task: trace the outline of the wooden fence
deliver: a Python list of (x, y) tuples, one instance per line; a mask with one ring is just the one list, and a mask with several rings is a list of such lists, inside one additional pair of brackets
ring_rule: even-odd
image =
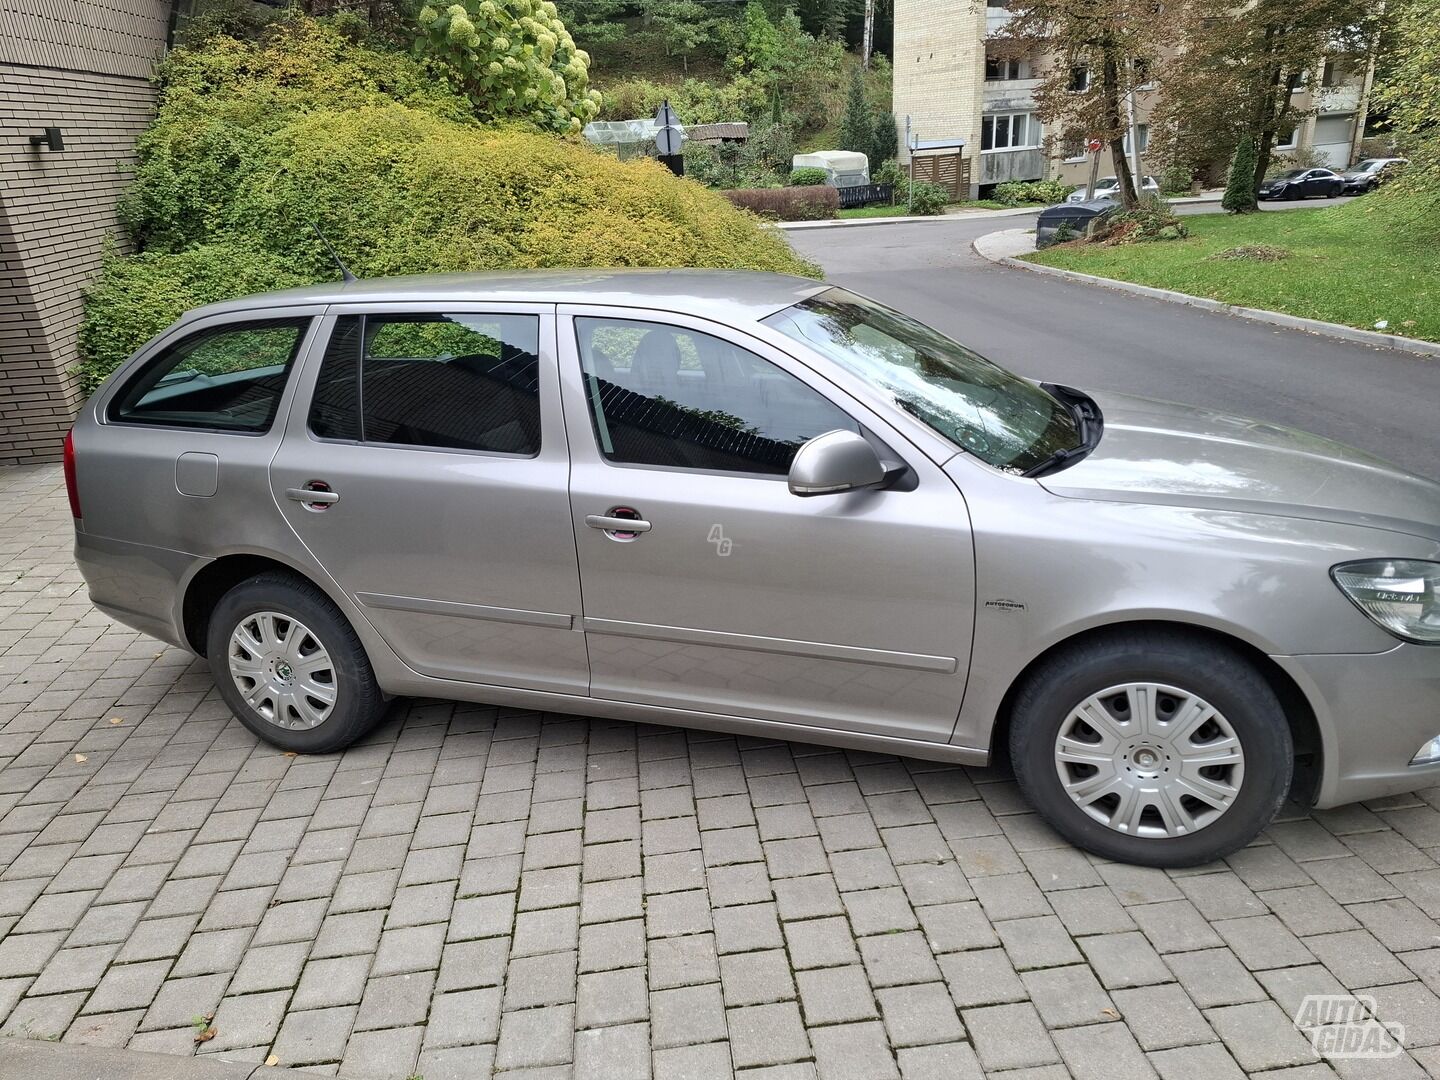
[(957, 152), (953, 153), (917, 154), (912, 156), (913, 178), (916, 182), (932, 183), (946, 190), (953, 201), (968, 199), (971, 180), (971, 161)]

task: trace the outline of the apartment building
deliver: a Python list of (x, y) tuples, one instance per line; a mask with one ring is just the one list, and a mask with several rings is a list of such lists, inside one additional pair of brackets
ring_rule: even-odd
[[(1039, 83), (1041, 57), (1007, 58), (991, 39), (1002, 35), (1011, 16), (1001, 0), (894, 0), (894, 109), (903, 133), (907, 115), (914, 135), (923, 140), (963, 138), (972, 164), (972, 198), (1001, 182), (1057, 178), (1077, 186), (1087, 181), (1092, 161), (1081, 139), (1050, 135), (1036, 113), (1034, 96)], [(1295, 104), (1307, 114), (1276, 150), (1279, 154), (1310, 146), (1336, 169), (1350, 164), (1358, 150), (1357, 125), (1366, 91), (1366, 73), (1340, 59), (1326, 62), (1317, 99), (1298, 94)], [(1135, 133), (1144, 173), (1158, 175), (1162, 164), (1150, 156), (1150, 116), (1159, 89), (1153, 82), (1135, 93)], [(1082, 69), (1069, 73), (1077, 92), (1087, 87), (1090, 74)], [(1102, 152), (1101, 176), (1113, 174), (1108, 152)]]

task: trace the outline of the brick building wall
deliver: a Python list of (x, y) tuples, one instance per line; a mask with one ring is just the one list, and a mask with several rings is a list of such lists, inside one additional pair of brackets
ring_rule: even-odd
[[(153, 115), (155, 93), (151, 78), (155, 61), (163, 54), (170, 9), (169, 0), (83, 0), (63, 4), (55, 0), (8, 0), (0, 11), (0, 464), (53, 460), (82, 396), (70, 369), (77, 359), (76, 338), (83, 315), (83, 291), (98, 272), (107, 238), (123, 250), (124, 240), (113, 209), (134, 167), (134, 143)], [(48, 126), (63, 130), (64, 150), (31, 146), (30, 137)]]
[[(986, 10), (983, 0), (894, 0), (894, 79), (893, 106), (904, 148), (904, 118), (910, 116), (912, 132), (923, 141), (960, 137), (966, 140), (965, 155), (975, 162), (979, 154), (985, 58)], [(979, 173), (972, 169), (972, 180)]]

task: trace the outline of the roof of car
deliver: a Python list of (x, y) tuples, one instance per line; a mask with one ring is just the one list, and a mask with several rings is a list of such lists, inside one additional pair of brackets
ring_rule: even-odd
[(758, 320), (828, 288), (823, 282), (797, 276), (747, 271), (664, 269), (574, 269), (404, 276), (320, 284), (249, 296), (202, 307), (190, 313), (190, 318), (299, 306), (340, 304), (485, 303), (587, 304), (658, 309), (733, 321)]

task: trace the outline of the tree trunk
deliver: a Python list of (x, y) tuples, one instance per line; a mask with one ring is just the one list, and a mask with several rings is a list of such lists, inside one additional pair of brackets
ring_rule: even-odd
[[(1118, 65), (1114, 59), (1107, 57), (1103, 64), (1101, 89), (1104, 106), (1106, 129), (1112, 133), (1121, 131), (1123, 126), (1119, 88)], [(1119, 192), (1123, 207), (1127, 210), (1134, 210), (1138, 205), (1132, 173), (1124, 146), (1123, 135), (1115, 135), (1109, 139), (1112, 161), (1119, 186)]]
[(865, 0), (862, 43), (862, 68), (869, 70), (873, 41), (873, 32), (875, 9), (875, 0)]

